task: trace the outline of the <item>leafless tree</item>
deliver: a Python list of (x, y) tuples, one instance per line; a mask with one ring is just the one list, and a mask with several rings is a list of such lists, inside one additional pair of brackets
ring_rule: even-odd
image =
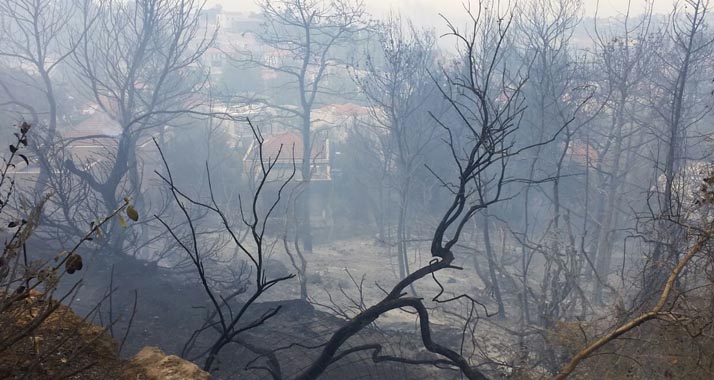
[[(563, 380), (573, 373), (579, 364), (591, 356), (597, 351), (622, 336), (652, 320), (670, 318), (675, 321), (680, 318), (689, 318), (677, 313), (677, 301), (689, 290), (681, 288), (678, 284), (684, 271), (694, 264), (696, 256), (710, 256), (712, 233), (714, 232), (711, 219), (706, 212), (698, 214), (700, 220), (691, 220), (688, 226), (688, 235), (683, 243), (687, 245), (686, 251), (679, 257), (677, 262), (667, 275), (666, 279), (657, 292), (653, 305), (631, 318), (626, 320), (614, 329), (588, 344), (576, 353), (568, 363), (564, 365), (554, 379)], [(714, 201), (714, 193), (712, 186), (714, 178), (710, 172), (701, 182), (697, 197), (696, 205), (705, 209), (709, 209)]]
[(603, 30), (595, 24), (593, 73), (601, 73), (595, 77), (598, 85), (602, 89), (601, 98), (604, 104), (603, 113), (611, 120), (588, 135), (589, 144), (597, 155), (592, 161), (596, 191), (594, 200), (597, 238), (592, 246), (589, 260), (594, 264), (595, 278), (593, 286), (594, 302), (601, 304), (603, 300), (603, 289), (609, 287), (608, 280), (611, 270), (613, 251), (616, 247), (615, 231), (622, 228), (623, 221), (618, 221), (618, 213), (623, 207), (622, 202), (629, 201), (625, 196), (631, 190), (625, 187), (628, 182), (633, 181), (634, 167), (638, 162), (635, 148), (645, 143), (643, 102), (640, 94), (645, 91), (645, 82), (651, 73), (660, 40), (658, 32), (652, 24), (651, 3), (645, 13), (637, 18), (626, 13), (619, 30)]
[[(398, 16), (391, 16), (376, 27), (377, 38), (379, 42), (379, 51), (374, 54), (368, 54), (364, 63), (359, 65), (353, 72), (353, 78), (369, 102), (376, 135), (384, 138), (381, 158), (384, 162), (383, 166), (387, 171), (386, 178), (397, 178), (393, 186), (398, 195), (397, 237), (396, 242), (398, 248), (399, 278), (403, 279), (409, 274), (408, 241), (410, 201), (417, 171), (422, 170), (425, 151), (433, 140), (435, 130), (426, 116), (425, 108), (434, 97), (430, 96), (437, 91), (430, 76), (435, 70), (435, 53), (434, 38), (431, 32), (420, 30), (409, 21), (404, 21)], [(380, 202), (380, 207), (385, 203)]]
[[(12, 195), (17, 191), (14, 174), (10, 170), (29, 162), (25, 150), (29, 145), (28, 136), (30, 125), (23, 122), (16, 133), (16, 139), (10, 146), (10, 154), (3, 158), (3, 164), (0, 168), (0, 217), (3, 224), (7, 223), (8, 235), (3, 249), (0, 253), (0, 331), (0, 353), (13, 352), (22, 352), (21, 346), (29, 340), (33, 342), (36, 358), (31, 360), (29, 367), (17, 371), (31, 377), (35, 366), (57, 351), (59, 347), (41, 347), (36, 333), (47, 319), (57, 312), (63, 302), (71, 303), (82, 283), (81, 279), (72, 282), (67, 290), (60, 290), (60, 282), (69, 282), (67, 278), (84, 267), (80, 248), (95, 238), (99, 234), (106, 223), (113, 218), (124, 218), (119, 214), (125, 211), (134, 220), (136, 211), (127, 199), (116, 209), (104, 217), (96, 220), (69, 250), (48, 256), (34, 251), (28, 246), (41, 221), (42, 209), (51, 195), (47, 195), (36, 203), (23, 207), (12, 200)], [(70, 357), (75, 358), (71, 352)]]
[[(656, 191), (652, 198), (655, 204), (651, 206), (654, 213), (653, 248), (643, 286), (643, 294), (657, 290), (666, 278), (669, 268), (676, 264), (685, 232), (681, 226), (683, 214), (681, 196), (676, 190), (675, 182), (686, 169), (688, 161), (707, 157), (688, 150), (697, 143), (687, 144), (693, 135), (699, 140), (706, 132), (697, 131), (699, 123), (709, 111), (709, 101), (704, 99), (709, 90), (701, 87), (699, 79), (711, 77), (712, 73), (708, 64), (713, 52), (714, 39), (706, 28), (706, 20), (710, 5), (706, 0), (687, 0), (675, 4), (663, 42), (663, 48), (659, 51), (656, 62), (657, 71), (652, 74), (653, 92), (658, 95), (653, 102), (653, 111), (663, 123), (663, 130), (654, 130), (655, 138), (660, 142), (652, 159), (657, 167), (655, 185)], [(664, 175), (664, 182), (657, 177)]]
[[(374, 351), (377, 360), (417, 364), (445, 365), (457, 368), (469, 379), (487, 379), (486, 375), (473, 363), (457, 352), (435, 341), (429, 319), (429, 312), (423, 299), (407, 295), (406, 289), (413, 284), (428, 277), (436, 281), (441, 290), (432, 300), (437, 305), (461, 301), (480, 306), (478, 301), (465, 294), (442, 300), (445, 290), (438, 281), (439, 272), (461, 268), (456, 265), (453, 250), (458, 243), (466, 227), (476, 214), (502, 200), (504, 186), (514, 180), (509, 174), (508, 161), (522, 152), (553, 141), (552, 137), (541, 142), (517, 146), (513, 139), (523, 112), (522, 90), (525, 79), (513, 73), (512, 81), (506, 81), (499, 68), (503, 54), (500, 43), (507, 37), (512, 17), (498, 18), (492, 9), (479, 8), (467, 11), (472, 23), (465, 33), (449, 23), (451, 34), (457, 40), (461, 59), (452, 72), (448, 73), (446, 85), (439, 85), (440, 91), (459, 119), (450, 125), (436, 119), (446, 134), (445, 141), (451, 156), (454, 173), (441, 173), (437, 177), (453, 198), (435, 229), (431, 243), (432, 259), (429, 264), (415, 270), (400, 281), (378, 302), (356, 314), (331, 336), (322, 349), (320, 356), (305, 371), (298, 375), (297, 379), (315, 379), (334, 362), (358, 351)], [(404, 308), (413, 309), (419, 317), (419, 330), (424, 347), (435, 355), (434, 359), (418, 360), (380, 355), (380, 344), (370, 344), (341, 350), (345, 342), (386, 312)], [(496, 43), (496, 48), (489, 50), (485, 60), (478, 60), (484, 48), (484, 35)], [(489, 185), (490, 191), (484, 192), (484, 184)]]
[[(206, 29), (199, 23), (203, 2), (199, 0), (141, 0), (133, 2), (107, 0), (88, 5), (83, 12), (84, 22), (92, 38), (84, 39), (73, 55), (78, 78), (101, 112), (106, 114), (120, 126), (121, 134), (115, 138), (116, 146), (109, 147), (112, 157), (91, 168), (80, 166), (71, 159), (65, 160), (65, 167), (85, 182), (101, 199), (105, 208), (113, 209), (124, 193), (134, 197), (139, 208), (143, 207), (141, 161), (137, 148), (140, 143), (147, 143), (151, 133), (169, 126), (181, 116), (208, 114), (200, 94), (207, 84), (207, 74), (199, 64), (201, 56), (213, 42), (215, 31)], [(113, 234), (111, 242), (117, 252), (121, 252), (119, 234)], [(86, 136), (90, 138), (114, 138), (110, 136)], [(116, 232), (116, 224), (111, 229)]]
[[(17, 68), (16, 72), (19, 76), (9, 76), (0, 81), (0, 87), (9, 99), (8, 104), (14, 104), (24, 108), (28, 114), (41, 115), (41, 120), (32, 120), (36, 126), (39, 122), (46, 123), (46, 133), (42, 136), (37, 134), (35, 144), (35, 155), (39, 165), (40, 172), (34, 191), (36, 195), (41, 195), (47, 184), (49, 172), (56, 164), (45, 151), (52, 150), (60, 117), (58, 107), (57, 81), (62, 67), (71, 57), (86, 34), (86, 30), (77, 26), (76, 19), (82, 7), (89, 5), (81, 1), (67, 0), (58, 1), (46, 0), (7, 0), (0, 3), (0, 30), (3, 35), (0, 39), (0, 55), (3, 66)], [(11, 89), (17, 84), (33, 89), (43, 98), (41, 104), (30, 104), (19, 100)]]
[[(257, 186), (245, 204), (241, 202), (239, 206), (241, 221), (249, 230), (250, 242), (242, 240), (226, 214), (217, 201), (212, 187), (211, 174), (207, 165), (210, 201), (204, 202), (181, 191), (175, 182), (168, 163), (164, 160), (165, 175), (157, 173), (170, 190), (176, 206), (184, 217), (187, 231), (184, 235), (160, 216), (154, 215), (174, 238), (181, 248), (190, 258), (198, 275), (203, 289), (211, 302), (211, 307), (203, 326), (193, 334), (184, 351), (184, 355), (187, 355), (198, 337), (204, 333), (215, 331), (217, 335), (212, 344), (197, 357), (205, 357), (203, 368), (207, 371), (211, 370), (218, 354), (227, 345), (233, 343), (246, 344), (240, 340), (240, 334), (260, 326), (276, 315), (280, 310), (280, 306), (268, 310), (257, 318), (248, 317), (247, 313), (256, 301), (275, 285), (294, 277), (294, 274), (276, 278), (269, 278), (266, 273), (267, 258), (272, 245), (267, 241), (266, 229), (273, 213), (280, 202), (283, 192), (294, 176), (296, 170), (294, 165), (292, 172), (285, 178), (275, 178), (274, 168), (283, 154), (288, 155), (288, 150), (295, 147), (280, 147), (275, 157), (264, 157), (263, 144), (264, 140), (259, 130), (249, 122), (250, 127), (253, 132), (257, 145), (255, 152), (258, 165), (256, 176)], [(235, 297), (248, 290), (240, 287), (227, 297), (220, 295), (211, 285), (211, 275), (206, 268), (206, 247), (201, 245), (199, 227), (194, 220), (191, 207), (208, 210), (218, 218), (226, 233), (250, 265), (254, 287), (248, 298), (240, 304), (234, 313)], [(280, 181), (275, 194), (266, 210), (262, 210), (261, 205), (271, 181)]]
[(331, 94), (330, 79), (336, 75), (342, 60), (338, 49), (350, 45), (367, 24), (364, 6), (361, 0), (268, 0), (259, 2), (264, 24), (262, 28), (252, 33), (263, 48), (262, 52), (235, 51), (229, 54), (235, 64), (260, 68), (279, 76), (276, 86), (281, 92), (294, 95), (296, 106), (277, 103), (262, 96), (244, 101), (257, 103), (290, 116), (302, 136), (302, 152), (299, 181), (304, 182), (298, 210), (301, 222), (300, 238), (306, 253), (312, 252), (312, 236), (310, 212), (310, 184), (313, 168), (312, 164), (315, 153), (312, 149), (315, 136), (313, 127), (314, 117), (312, 112), (320, 104), (324, 96)]

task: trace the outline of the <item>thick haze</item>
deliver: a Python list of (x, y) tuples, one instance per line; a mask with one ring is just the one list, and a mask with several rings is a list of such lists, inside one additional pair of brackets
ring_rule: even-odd
[[(440, 27), (433, 21), (440, 13), (451, 19), (459, 20), (463, 18), (463, 1), (459, 0), (365, 0), (368, 10), (378, 16), (393, 10), (399, 11), (404, 15), (426, 26), (433, 26)], [(602, 17), (616, 16), (626, 11), (628, 1), (622, 0), (586, 0), (584, 4), (584, 11), (586, 16), (594, 16), (597, 12)], [(208, 0), (208, 6), (220, 4), (227, 10), (234, 11), (249, 11), (258, 9), (253, 0)], [(674, 1), (667, 0), (654, 0), (654, 13), (670, 13)], [(643, 12), (646, 1), (631, 1), (633, 15)], [(525, 2), (516, 0), (515, 4)]]
[(0, 234), (6, 242), (0, 250), (0, 379), (153, 380), (537, 380), (714, 380), (714, 0), (0, 0)]

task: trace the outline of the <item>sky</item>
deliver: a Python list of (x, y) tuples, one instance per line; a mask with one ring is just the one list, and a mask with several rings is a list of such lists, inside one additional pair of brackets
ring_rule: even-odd
[[(435, 26), (439, 23), (438, 14), (442, 13), (448, 18), (458, 20), (463, 14), (463, 0), (364, 0), (368, 11), (378, 17), (385, 14), (390, 10), (395, 10), (421, 24)], [(584, 6), (584, 12), (586, 16), (593, 16), (599, 8), (598, 14), (605, 17), (614, 16), (625, 11), (627, 6), (627, 0), (583, 0)], [(221, 4), (226, 10), (237, 11), (250, 11), (256, 9), (255, 0), (208, 0), (208, 5)], [(653, 8), (655, 13), (668, 13), (672, 8), (673, 0), (654, 0)], [(637, 14), (643, 12), (645, 0), (631, 0), (632, 6), (632, 13)], [(514, 4), (522, 3), (529, 0), (512, 0)]]

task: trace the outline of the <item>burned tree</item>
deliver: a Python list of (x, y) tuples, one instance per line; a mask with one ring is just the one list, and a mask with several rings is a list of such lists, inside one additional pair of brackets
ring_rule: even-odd
[[(203, 29), (199, 21), (203, 3), (196, 0), (141, 0), (134, 2), (104, 1), (85, 7), (83, 16), (85, 25), (93, 38), (84, 39), (75, 52), (74, 59), (78, 76), (88, 95), (96, 103), (97, 111), (106, 115), (120, 127), (119, 136), (86, 136), (87, 139), (101, 137), (115, 141), (110, 148), (111, 157), (90, 168), (71, 159), (65, 160), (64, 166), (89, 186), (100, 198), (105, 209), (112, 210), (125, 193), (135, 198), (138, 207), (143, 208), (141, 159), (137, 152), (139, 142), (147, 143), (151, 134), (168, 127), (180, 116), (206, 113), (199, 95), (207, 83), (207, 75), (198, 63), (202, 55), (212, 43), (214, 36), (213, 31)], [(119, 234), (111, 234), (111, 249), (115, 252), (122, 252)], [(145, 224), (141, 235), (146, 235)], [(111, 229), (116, 232), (116, 224)]]
[(315, 136), (313, 128), (313, 110), (320, 104), (324, 96), (337, 93), (330, 88), (329, 79), (337, 74), (342, 60), (339, 49), (349, 45), (366, 26), (366, 15), (362, 1), (350, 0), (327, 1), (323, 0), (278, 0), (260, 2), (261, 11), (265, 21), (262, 28), (252, 32), (258, 42), (265, 47), (263, 52), (250, 52), (238, 50), (229, 54), (234, 64), (243, 67), (256, 67), (279, 76), (274, 84), (266, 84), (283, 93), (293, 95), (294, 104), (280, 104), (259, 94), (243, 101), (261, 105), (288, 115), (291, 125), (300, 131), (302, 142), (302, 156), (298, 180), (303, 181), (303, 189), (299, 200), (298, 213), (301, 221), (300, 238), (306, 253), (312, 252), (312, 233), (310, 213), (310, 182), (313, 170), (313, 143)]
[[(379, 140), (377, 151), (381, 153), (382, 166), (386, 172), (381, 177), (394, 180), (384, 185), (388, 194), (395, 189), (398, 199), (398, 209), (396, 238), (399, 278), (403, 279), (410, 273), (408, 253), (410, 206), (417, 171), (423, 170), (424, 154), (435, 136), (435, 130), (423, 108), (428, 107), (435, 108), (436, 86), (430, 75), (436, 69), (434, 39), (432, 33), (420, 30), (412, 23), (393, 16), (376, 27), (380, 53), (368, 54), (364, 63), (357, 66), (352, 74), (353, 78), (370, 104), (371, 117), (375, 125), (364, 126), (373, 129)], [(378, 207), (385, 208), (389, 200), (384, 190), (380, 190), (381, 198)]]
[[(714, 203), (714, 174), (709, 171), (698, 185), (699, 187), (693, 202), (700, 210), (695, 217), (688, 221), (686, 226), (688, 232), (686, 238), (679, 243), (687, 246), (670, 271), (666, 274), (665, 279), (651, 300), (647, 300), (652, 306), (648, 307), (629, 318), (624, 320), (620, 324), (574, 353), (573, 357), (563, 366), (554, 378), (556, 380), (566, 380), (582, 362), (591, 357), (600, 349), (610, 344), (617, 339), (628, 334), (635, 329), (658, 319), (665, 320), (669, 319), (676, 323), (684, 319), (689, 319), (690, 316), (680, 315), (682, 299), (697, 286), (683, 286), (682, 276), (688, 271), (692, 271), (693, 267), (697, 266), (696, 260), (699, 256), (706, 262), (706, 266), (711, 265), (711, 241), (714, 231), (714, 226), (709, 213)], [(705, 281), (710, 281), (709, 276), (705, 270), (694, 268), (695, 276), (700, 277)]]
[[(443, 271), (463, 269), (455, 264), (456, 259), (453, 250), (461, 238), (465, 228), (476, 214), (501, 201), (507, 184), (513, 180), (508, 169), (509, 160), (527, 150), (551, 142), (552, 138), (533, 144), (517, 144), (513, 138), (523, 112), (522, 89), (525, 79), (517, 76), (509, 81), (495, 68), (503, 57), (499, 42), (505, 40), (510, 28), (510, 18), (482, 17), (480, 8), (477, 12), (469, 12), (472, 26), (466, 33), (449, 24), (452, 34), (457, 40), (463, 64), (446, 73), (446, 84), (439, 83), (438, 89), (449, 104), (457, 120), (447, 124), (444, 120), (435, 118), (436, 127), (442, 129), (446, 136), (444, 140), (452, 165), (452, 172), (438, 174), (438, 179), (451, 196), (451, 200), (435, 228), (431, 242), (431, 262), (413, 271), (391, 288), (382, 299), (348, 319), (324, 344), (317, 359), (295, 378), (302, 380), (316, 379), (332, 364), (358, 352), (370, 351), (374, 361), (388, 361), (418, 365), (445, 366), (456, 369), (469, 379), (488, 379), (481, 368), (455, 350), (437, 342), (429, 318), (428, 304), (424, 299), (408, 295), (407, 288), (418, 282), (431, 277), (441, 290), (430, 299), (438, 308), (453, 302), (462, 302), (480, 307), (480, 302), (466, 294), (445, 298), (445, 290), (438, 278)], [(424, 348), (432, 354), (433, 358), (421, 359), (407, 358), (380, 354), (383, 346), (378, 342), (345, 348), (346, 342), (387, 312), (408, 309), (417, 313), (419, 324), (418, 330)], [(485, 37), (498, 42), (486, 61), (477, 61), (477, 55)], [(482, 71), (481, 63), (487, 64)], [(486, 184), (490, 190), (484, 192)]]
[[(203, 326), (194, 333), (184, 347), (183, 356), (190, 355), (200, 335), (216, 331), (216, 336), (212, 340), (211, 346), (196, 358), (204, 358), (203, 370), (211, 371), (217, 356), (224, 347), (230, 344), (247, 345), (241, 339), (241, 333), (257, 328), (266, 323), (280, 311), (280, 306), (268, 310), (254, 320), (246, 315), (251, 307), (268, 291), (277, 284), (293, 278), (293, 274), (275, 278), (267, 277), (267, 256), (272, 248), (266, 231), (272, 215), (282, 199), (284, 190), (293, 178), (296, 170), (295, 165), (287, 178), (277, 178), (274, 169), (283, 155), (289, 156), (294, 147), (280, 147), (275, 157), (264, 155), (263, 146), (264, 140), (260, 130), (248, 121), (256, 142), (255, 157), (258, 166), (255, 172), (248, 175), (256, 175), (256, 187), (245, 203), (239, 200), (240, 223), (250, 232), (246, 235), (241, 235), (231, 221), (230, 216), (217, 202), (213, 189), (210, 170), (206, 164), (209, 190), (209, 201), (203, 201), (180, 190), (158, 144), (154, 141), (162, 157), (166, 174), (157, 173), (168, 188), (176, 206), (185, 220), (182, 224), (186, 228), (185, 234), (160, 215), (154, 216), (169, 232), (179, 246), (189, 257), (199, 278), (201, 286), (212, 303)], [(202, 245), (201, 237), (203, 233), (195, 221), (195, 208), (207, 211), (217, 218), (224, 231), (245, 261), (250, 269), (242, 272), (245, 277), (237, 289), (233, 289), (231, 294), (223, 297), (214, 287), (206, 258), (221, 252), (211, 252), (211, 246), (207, 247)], [(275, 181), (280, 181), (274, 197), (269, 199), (269, 206), (265, 209), (261, 209), (269, 184)], [(251, 281), (253, 287), (247, 299), (242, 302), (237, 302), (237, 297), (247, 292)]]
[[(68, 279), (85, 267), (80, 249), (101, 234), (106, 223), (115, 218), (123, 218), (122, 214), (126, 211), (129, 217), (134, 219), (136, 211), (127, 199), (107, 215), (98, 219), (66, 250), (52, 256), (33, 247), (37, 229), (41, 223), (42, 211), (51, 195), (47, 195), (30, 205), (20, 205), (13, 198), (18, 189), (15, 168), (28, 163), (27, 151), (31, 138), (29, 134), (31, 125), (23, 122), (15, 133), (16, 138), (10, 146), (10, 153), (2, 157), (3, 164), (0, 168), (0, 219), (5, 227), (2, 232), (6, 235), (4, 246), (0, 253), (0, 354), (12, 357), (27, 351), (28, 346), (32, 347), (33, 355), (26, 361), (26, 365), (7, 368), (7, 362), (3, 362), (2, 374), (15, 378), (35, 378), (48, 374), (42, 367), (52, 360), (60, 349), (67, 349), (64, 364), (77, 359), (84, 347), (77, 347), (75, 336), (81, 334), (65, 325), (60, 332), (54, 332), (62, 343), (42, 344), (45, 322), (67, 311), (63, 303), (71, 304), (83, 282), (81, 278), (74, 280)], [(85, 371), (95, 363), (76, 369), (66, 365), (55, 365), (56, 376), (70, 376)]]
[(660, 41), (652, 21), (651, 8), (637, 19), (627, 14), (622, 22), (621, 31), (610, 31), (595, 27), (594, 51), (596, 55), (594, 71), (596, 82), (603, 89), (600, 98), (603, 103), (603, 113), (611, 119), (598, 129), (603, 136), (594, 135), (587, 140), (596, 154), (596, 158), (592, 163), (595, 169), (594, 178), (597, 191), (594, 201), (596, 224), (596, 238), (592, 245), (592, 252), (588, 253), (595, 276), (593, 287), (594, 301), (599, 304), (603, 303), (603, 290), (610, 287), (607, 279), (610, 274), (614, 245), (615, 231), (619, 229), (618, 212), (625, 200), (624, 195), (630, 190), (624, 186), (628, 181), (632, 181), (633, 168), (637, 161), (633, 158), (636, 153), (634, 148), (644, 143), (644, 134), (638, 120), (644, 114), (640, 93), (645, 92), (647, 77), (651, 75), (656, 57), (655, 53)]
[(651, 92), (658, 95), (651, 100), (651, 109), (664, 128), (653, 131), (657, 141), (656, 152), (650, 158), (656, 167), (655, 178), (652, 182), (655, 189), (649, 196), (650, 203), (651, 237), (653, 247), (646, 270), (642, 291), (646, 298), (648, 293), (656, 292), (665, 281), (669, 269), (677, 263), (682, 241), (685, 241), (685, 232), (681, 225), (686, 211), (682, 207), (682, 196), (675, 182), (686, 180), (686, 169), (689, 161), (706, 160), (711, 153), (698, 147), (696, 141), (712, 134), (698, 124), (710, 112), (709, 89), (703, 88), (700, 83), (708, 80), (712, 76), (711, 67), (708, 63), (714, 53), (714, 40), (707, 30), (706, 20), (711, 5), (706, 0), (687, 0), (676, 4), (670, 18), (670, 22), (663, 39), (661, 51), (657, 55), (655, 67), (660, 68), (651, 74)]
[[(86, 28), (77, 27), (76, 22), (82, 6), (88, 4), (72, 0), (7, 0), (0, 4), (0, 26), (3, 36), (0, 40), (0, 54), (7, 68), (15, 68), (15, 75), (9, 75), (0, 80), (0, 89), (9, 99), (6, 105), (16, 105), (36, 118), (38, 114), (43, 115), (42, 120), (31, 120), (37, 125), (41, 121), (46, 131), (42, 134), (37, 134), (34, 143), (35, 156), (39, 163), (40, 174), (34, 189), (35, 196), (41, 196), (47, 184), (49, 172), (56, 164), (46, 151), (53, 150), (60, 116), (57, 76), (86, 35)], [(41, 104), (32, 104), (22, 101), (12, 89), (17, 84), (34, 89), (41, 97)]]

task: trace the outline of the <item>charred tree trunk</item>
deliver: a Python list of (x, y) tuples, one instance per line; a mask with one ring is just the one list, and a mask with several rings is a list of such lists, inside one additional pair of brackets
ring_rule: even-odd
[(45, 143), (46, 147), (40, 154), (44, 154), (40, 160), (38, 179), (35, 184), (34, 191), (35, 196), (40, 197), (47, 187), (49, 179), (49, 174), (51, 162), (49, 157), (44, 156), (45, 153), (52, 151), (55, 140), (57, 124), (57, 104), (55, 96), (53, 84), (49, 74), (46, 70), (42, 69), (40, 73), (45, 89), (45, 93), (48, 106), (48, 125), (47, 134), (45, 137)]
[(614, 125), (615, 143), (613, 151), (613, 162), (609, 171), (610, 174), (605, 196), (605, 205), (600, 222), (600, 226), (597, 247), (596, 269), (599, 281), (595, 281), (593, 290), (594, 302), (601, 304), (603, 303), (603, 291), (605, 284), (608, 280), (608, 275), (610, 270), (612, 255), (612, 246), (611, 242), (613, 227), (618, 205), (618, 192), (620, 185), (620, 163), (622, 155), (623, 130), (625, 113), (625, 103), (628, 96), (626, 88), (621, 88), (620, 93), (619, 105), (615, 116)]
[(312, 156), (311, 152), (312, 148), (311, 134), (310, 115), (309, 110), (303, 118), (302, 127), (303, 152), (301, 170), (303, 187), (300, 199), (299, 215), (300, 219), (298, 222), (300, 233), (300, 239), (303, 245), (303, 249), (307, 254), (312, 253), (313, 247), (311, 217), (311, 188), (312, 166)]
[(491, 240), (489, 215), (488, 211), (484, 210), (483, 215), (484, 217), (482, 225), (482, 231), (485, 250), (489, 266), (489, 274), (491, 282), (493, 295), (498, 305), (498, 311), (497, 313), (498, 319), (503, 320), (506, 316), (504, 304), (502, 298), (498, 277), (495, 258)]
[(397, 229), (397, 236), (398, 258), (400, 280), (404, 279), (409, 273), (408, 250), (408, 235), (407, 224), (409, 200), (408, 190), (410, 185), (410, 180), (406, 177), (400, 191), (400, 205)]

